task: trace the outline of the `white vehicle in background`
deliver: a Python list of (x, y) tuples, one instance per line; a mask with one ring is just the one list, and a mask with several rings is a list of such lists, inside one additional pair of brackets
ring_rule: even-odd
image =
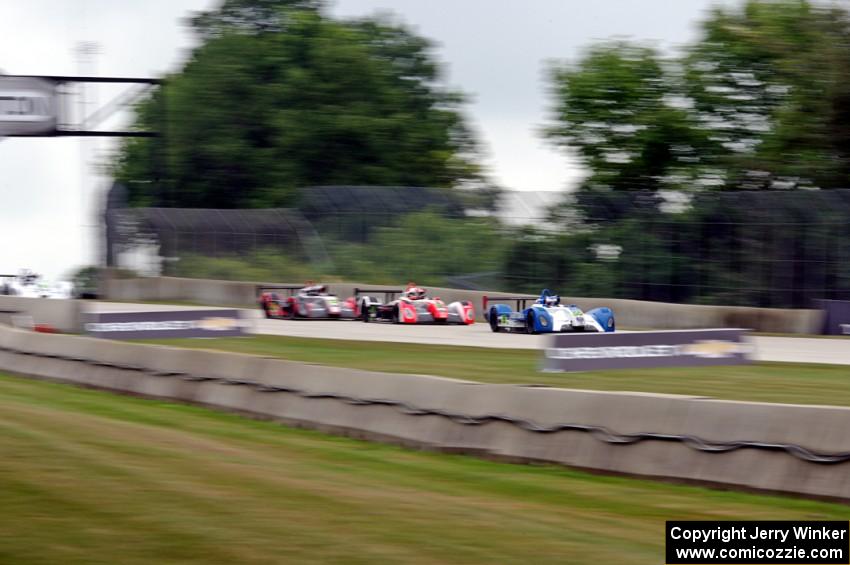
[(5, 295), (35, 298), (46, 298), (67, 299), (73, 297), (73, 284), (68, 281), (51, 282), (44, 280), (41, 276), (25, 268), (17, 275), (0, 275), (0, 295)]

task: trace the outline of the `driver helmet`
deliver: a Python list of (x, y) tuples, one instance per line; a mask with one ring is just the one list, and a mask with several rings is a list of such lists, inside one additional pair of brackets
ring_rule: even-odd
[(315, 296), (322, 295), (327, 293), (327, 285), (315, 284), (309, 280), (307, 286), (303, 287), (300, 292), (309, 296)]
[(426, 294), (425, 289), (411, 285), (407, 288), (406, 292), (406, 296), (410, 299), (417, 300), (425, 298)]
[(545, 306), (552, 307), (556, 306), (558, 305), (560, 300), (558, 296), (547, 296), (545, 299)]

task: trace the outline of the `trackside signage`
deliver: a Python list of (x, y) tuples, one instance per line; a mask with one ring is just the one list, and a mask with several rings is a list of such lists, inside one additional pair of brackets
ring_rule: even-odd
[(53, 135), (55, 131), (57, 118), (56, 85), (51, 81), (35, 77), (0, 76), (0, 136), (13, 135)]
[(558, 334), (544, 351), (543, 371), (566, 372), (634, 368), (690, 366), (733, 365), (749, 362), (750, 343), (745, 340), (746, 329), (714, 329), (709, 330), (660, 331), (627, 333), (578, 334)]
[(824, 319), (824, 325), (822, 333), (829, 335), (846, 335), (850, 336), (850, 301), (834, 300), (819, 300), (815, 301), (825, 314)]
[(244, 335), (245, 321), (241, 319), (238, 310), (217, 309), (213, 310), (196, 310), (145, 312), (90, 313), (84, 315), (84, 331), (94, 337), (117, 339), (186, 338), (227, 337)]

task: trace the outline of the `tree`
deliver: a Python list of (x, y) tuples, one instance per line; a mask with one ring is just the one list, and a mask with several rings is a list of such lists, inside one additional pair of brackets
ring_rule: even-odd
[(407, 215), (398, 225), (378, 228), (368, 245), (342, 244), (331, 250), (341, 274), (360, 280), (382, 274), (387, 282), (411, 280), (427, 285), (444, 285), (448, 276), (491, 274), (501, 269), (504, 244), (501, 230), (496, 222), (488, 218), (451, 219), (429, 210)]
[(686, 181), (705, 174), (715, 147), (706, 133), (692, 117), (677, 95), (681, 90), (675, 77), (653, 49), (625, 42), (602, 43), (591, 48), (576, 66), (555, 66), (551, 72), (552, 92), (556, 99), (555, 112), (556, 124), (547, 130), (547, 136), (559, 145), (577, 150), (591, 173), (582, 188), (620, 190), (654, 190), (667, 187), (680, 188)]
[[(202, 41), (181, 72), (167, 78), (166, 88), (139, 108), (138, 125), (149, 127), (165, 122), (164, 143), (137, 138), (124, 144), (115, 162), (115, 176), (129, 186), (131, 203), (138, 205), (174, 205), (190, 207), (267, 207), (292, 205), (297, 199), (297, 187), (320, 185), (380, 185), (449, 187), (484, 183), (477, 161), (477, 146), (461, 116), (462, 95), (439, 86), (440, 70), (431, 53), (431, 44), (388, 17), (338, 22), (322, 14), (321, 2), (306, 0), (227, 0), (220, 9), (199, 14), (192, 21)], [(157, 152), (164, 152), (165, 186), (155, 187), (146, 181), (157, 178)]]
[(623, 42), (605, 43), (592, 47), (576, 66), (561, 65), (552, 70), (551, 81), (555, 105), (555, 125), (548, 130), (548, 137), (563, 146), (577, 150), (591, 173), (582, 188), (634, 189), (689, 188), (759, 189), (806, 187), (834, 188), (846, 186), (850, 175), (850, 17), (845, 9), (798, 0), (749, 0), (739, 8), (716, 8), (702, 25), (702, 36), (680, 59), (663, 59), (651, 48)]
[(739, 9), (716, 9), (704, 23), (702, 39), (691, 48), (685, 60), (688, 94), (700, 119), (713, 133), (713, 137), (731, 151), (728, 166), (730, 188), (783, 188), (799, 186), (846, 187), (850, 164), (850, 32), (847, 12), (838, 8), (814, 5), (805, 0), (750, 0)]
[(326, 3), (322, 0), (225, 0), (218, 9), (198, 12), (190, 19), (190, 23), (201, 38), (207, 40), (236, 32), (251, 34), (267, 32), (285, 32), (294, 15), (299, 11), (319, 12)]

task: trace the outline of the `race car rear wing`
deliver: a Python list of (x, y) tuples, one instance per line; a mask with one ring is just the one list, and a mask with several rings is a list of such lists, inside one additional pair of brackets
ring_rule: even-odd
[(525, 309), (528, 301), (536, 301), (537, 297), (521, 296), (489, 296), (485, 295), (482, 299), (483, 307), (483, 311), (486, 312), (488, 308), (488, 304), (491, 302), (515, 302), (517, 307), (517, 311)]
[(356, 297), (361, 294), (374, 293), (379, 294), (384, 293), (384, 302), (389, 302), (397, 295), (404, 291), (400, 289), (366, 289), (354, 288), (354, 296)]
[(292, 296), (294, 292), (303, 288), (304, 288), (304, 285), (257, 285), (255, 288), (255, 294), (259, 296), (265, 291), (271, 291), (284, 290), (288, 292), (287, 296)]

